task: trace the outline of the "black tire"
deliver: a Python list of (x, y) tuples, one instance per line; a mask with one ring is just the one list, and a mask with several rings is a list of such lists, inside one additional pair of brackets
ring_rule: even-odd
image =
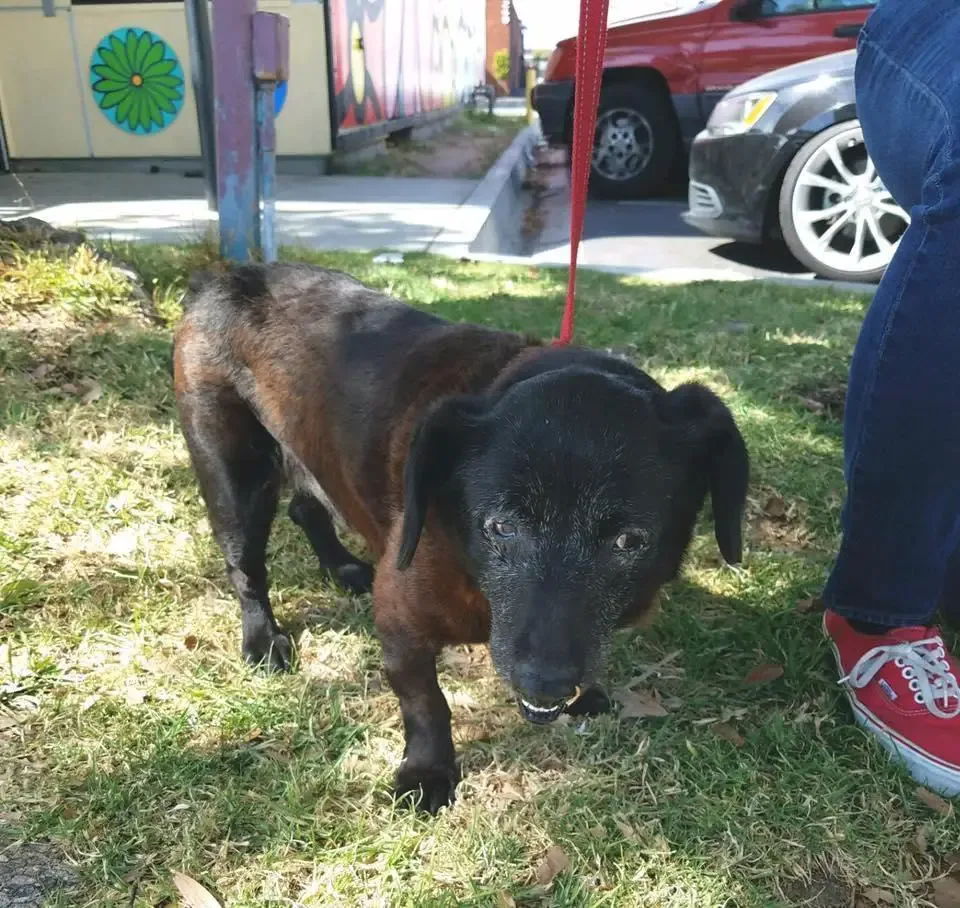
[(858, 121), (852, 120), (835, 124), (812, 137), (799, 150), (786, 170), (778, 201), (778, 216), (781, 234), (790, 252), (802, 265), (823, 279), (874, 283), (880, 280), (886, 268), (882, 267), (866, 271), (851, 271), (839, 269), (821, 261), (806, 248), (799, 235), (793, 217), (793, 200), (803, 168), (822, 147), (836, 136), (841, 135), (858, 125)]
[[(637, 155), (639, 165), (644, 157), (643, 166), (624, 178), (614, 178), (597, 165), (597, 144), (591, 168), (590, 187), (592, 194), (604, 198), (631, 199), (644, 198), (663, 190), (668, 186), (682, 151), (679, 128), (669, 96), (651, 80), (637, 80), (609, 83), (602, 88), (598, 110), (595, 144), (602, 139), (605, 118), (616, 116), (616, 111), (624, 111), (629, 115), (621, 121), (629, 130), (630, 116), (639, 118), (640, 128), (633, 133), (642, 142), (642, 132), (648, 130), (652, 145), (647, 155)], [(623, 160), (623, 148), (608, 154), (620, 154), (619, 160)]]

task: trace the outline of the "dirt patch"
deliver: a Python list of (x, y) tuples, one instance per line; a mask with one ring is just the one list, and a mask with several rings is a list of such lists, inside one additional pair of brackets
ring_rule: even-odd
[(47, 844), (14, 844), (0, 851), (0, 908), (40, 908), (55, 890), (73, 886), (77, 880), (75, 872), (63, 862), (55, 849)]
[(850, 908), (857, 903), (855, 890), (847, 883), (832, 877), (820, 869), (814, 872), (809, 881), (797, 880), (782, 884), (781, 888), (787, 904), (807, 908)]
[(846, 385), (838, 382), (829, 382), (822, 385), (803, 385), (794, 389), (796, 399), (803, 408), (831, 419), (843, 420), (846, 391)]
[(526, 124), (524, 118), (490, 117), (474, 114), (464, 114), (452, 121), (450, 125), (430, 139), (417, 141), (399, 135), (388, 139), (386, 152), (368, 160), (362, 161), (343, 160), (335, 165), (335, 172), (349, 175), (368, 176), (391, 176), (478, 179), (483, 177)]

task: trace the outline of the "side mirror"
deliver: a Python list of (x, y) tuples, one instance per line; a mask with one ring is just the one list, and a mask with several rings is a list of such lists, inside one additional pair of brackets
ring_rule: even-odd
[(762, 17), (763, 0), (741, 0), (732, 7), (730, 15), (732, 20), (737, 21), (746, 22), (755, 21)]

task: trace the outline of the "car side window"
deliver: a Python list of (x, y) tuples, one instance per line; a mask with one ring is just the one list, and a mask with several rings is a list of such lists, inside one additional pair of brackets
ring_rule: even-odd
[(877, 0), (762, 0), (761, 12), (764, 17), (840, 10), (870, 7), (876, 5)]
[(816, 10), (816, 0), (763, 0), (761, 7), (761, 12), (764, 17), (794, 14), (808, 12), (812, 12)]
[(819, 11), (829, 11), (870, 7), (875, 6), (878, 0), (816, 0), (816, 9)]

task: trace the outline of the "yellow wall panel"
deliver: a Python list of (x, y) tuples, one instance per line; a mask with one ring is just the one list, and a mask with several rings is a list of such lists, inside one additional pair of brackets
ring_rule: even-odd
[(83, 102), (78, 82), (71, 35), (69, 10), (61, 7), (55, 17), (43, 17), (39, 1), (34, 9), (22, 9), (27, 3), (19, 2), (20, 9), (14, 9), (12, 0), (0, 0), (0, 104), (11, 157), (87, 158), (90, 153), (84, 126)]
[(287, 16), (290, 21), (290, 76), (284, 108), (276, 121), (278, 153), (282, 155), (308, 155), (327, 154), (331, 153), (328, 83), (323, 5), (319, 2), (309, 3), (272, 2), (266, 0), (258, 5), (259, 9)]
[[(185, 13), (183, 2), (67, 6), (65, 0), (54, 18), (43, 17), (39, 0), (0, 0), (0, 103), (12, 158), (80, 158), (197, 157), (200, 149)], [(291, 71), (284, 108), (277, 120), (278, 153), (282, 155), (323, 155), (331, 152), (328, 82), (323, 5), (315, 0), (261, 0), (260, 9), (285, 15), (290, 19)], [(136, 45), (107, 60), (98, 46), (114, 52), (107, 40), (112, 33), (123, 39), (132, 28)], [(121, 81), (92, 70), (94, 66), (109, 66)], [(139, 47), (140, 30), (150, 32), (149, 43)], [(143, 75), (133, 71), (137, 62), (145, 63)], [(149, 104), (142, 89), (151, 86)], [(94, 81), (103, 88), (94, 92)]]

